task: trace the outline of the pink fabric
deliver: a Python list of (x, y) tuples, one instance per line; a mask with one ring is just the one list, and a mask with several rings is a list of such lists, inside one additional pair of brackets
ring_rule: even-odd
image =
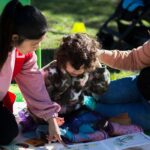
[(12, 78), (14, 69), (15, 61), (15, 50), (12, 51), (12, 52), (8, 54), (8, 57), (1, 71), (0, 72), (0, 101), (2, 101), (6, 94), (8, 90), (11, 83)]
[[(22, 69), (21, 72), (16, 75), (15, 79), (19, 86), (27, 102), (27, 104), (30, 109), (33, 113), (39, 117), (45, 119), (43, 120), (48, 120), (49, 118), (57, 116), (58, 111), (60, 110), (60, 106), (56, 103), (53, 103), (50, 98), (47, 92), (42, 75), (38, 68), (36, 61), (37, 59), (36, 55), (33, 51), (33, 57), (30, 59), (24, 64)], [(12, 78), (14, 70), (15, 58), (15, 50), (14, 50), (10, 53), (9, 53), (8, 57), (0, 73), (0, 84), (1, 82), (0, 91), (0, 100), (2, 100), (6, 94), (11, 83)]]
[(143, 45), (133, 49), (134, 50), (125, 51), (113, 50), (100, 50), (100, 54), (99, 58), (101, 62), (107, 65), (117, 69), (124, 70), (130, 70), (134, 71), (135, 70), (139, 70), (146, 67), (150, 66), (150, 40), (146, 42)]
[(130, 124), (132, 125), (121, 125), (117, 123), (111, 123), (113, 127), (113, 133), (110, 134), (115, 135), (122, 135), (134, 133), (141, 132), (143, 132), (142, 128), (136, 125)]
[(108, 138), (108, 136), (106, 132), (101, 130), (102, 131), (96, 131), (92, 133), (86, 134), (78, 133), (80, 134), (74, 134), (73, 141), (71, 141), (77, 143), (81, 142), (96, 141), (104, 140), (104, 139)]

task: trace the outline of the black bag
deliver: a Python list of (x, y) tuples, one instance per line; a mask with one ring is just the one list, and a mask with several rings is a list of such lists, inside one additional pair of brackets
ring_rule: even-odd
[(148, 68), (145, 68), (141, 71), (139, 77), (138, 75), (137, 85), (139, 89), (139, 90), (145, 99), (146, 99), (150, 100), (150, 67), (146, 67)]

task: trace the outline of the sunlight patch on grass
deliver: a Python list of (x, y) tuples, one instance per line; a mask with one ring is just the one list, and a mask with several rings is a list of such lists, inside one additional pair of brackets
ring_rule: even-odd
[(130, 76), (131, 76), (139, 73), (136, 72), (124, 71), (120, 71), (120, 73), (111, 73), (111, 80), (121, 79), (122, 78)]
[(18, 88), (17, 84), (11, 84), (11, 87), (10, 85), (9, 91), (14, 93), (16, 96), (16, 100), (17, 102), (21, 102), (25, 100), (24, 99), (19, 88)]

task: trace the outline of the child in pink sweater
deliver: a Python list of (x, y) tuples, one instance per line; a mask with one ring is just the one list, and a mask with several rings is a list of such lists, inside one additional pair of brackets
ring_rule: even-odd
[(7, 4), (2, 13), (0, 19), (0, 117), (1, 121), (0, 126), (0, 145), (4, 145), (8, 144), (17, 136), (18, 132), (18, 127), (14, 116), (8, 108), (8, 103), (10, 94), (7, 94), (11, 82), (13, 78), (18, 85), (27, 103), (28, 107), (32, 113), (48, 122), (49, 126), (49, 140), (55, 139), (62, 142), (61, 138), (59, 134), (59, 129), (55, 119), (59, 110), (60, 110), (60, 106), (56, 103), (52, 102), (47, 92), (43, 79), (41, 72), (38, 69), (37, 62), (37, 58), (35, 52), (39, 45), (39, 44), (43, 39), (48, 27), (46, 21), (44, 17), (38, 9), (32, 6), (24, 6), (17, 0), (12, 0)]

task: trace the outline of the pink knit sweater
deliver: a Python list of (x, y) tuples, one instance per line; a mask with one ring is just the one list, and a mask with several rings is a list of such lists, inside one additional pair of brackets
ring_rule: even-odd
[[(43, 78), (42, 74), (38, 69), (37, 63), (36, 62), (37, 58), (35, 52), (33, 52), (33, 57), (24, 64), (22, 69), (21, 72), (16, 75), (15, 79), (18, 84), (20, 89), (22, 92), (23, 96), (24, 96), (28, 106), (33, 113), (39, 117), (44, 119), (47, 120), (52, 117), (56, 116), (59, 110), (60, 110), (60, 106), (56, 103), (52, 102), (47, 92)], [(15, 62), (17, 55), (16, 57), (15, 48), (13, 51), (8, 54), (8, 57), (1, 71), (0, 72), (0, 101), (2, 101), (6, 94), (8, 90), (11, 83), (12, 78), (14, 70)]]
[(99, 56), (100, 62), (101, 62), (113, 68), (119, 69), (122, 70), (130, 70), (132, 71), (139, 70), (146, 67), (150, 66), (150, 40), (146, 42), (143, 45), (133, 49), (133, 50), (124, 51), (116, 50), (100, 50)]

